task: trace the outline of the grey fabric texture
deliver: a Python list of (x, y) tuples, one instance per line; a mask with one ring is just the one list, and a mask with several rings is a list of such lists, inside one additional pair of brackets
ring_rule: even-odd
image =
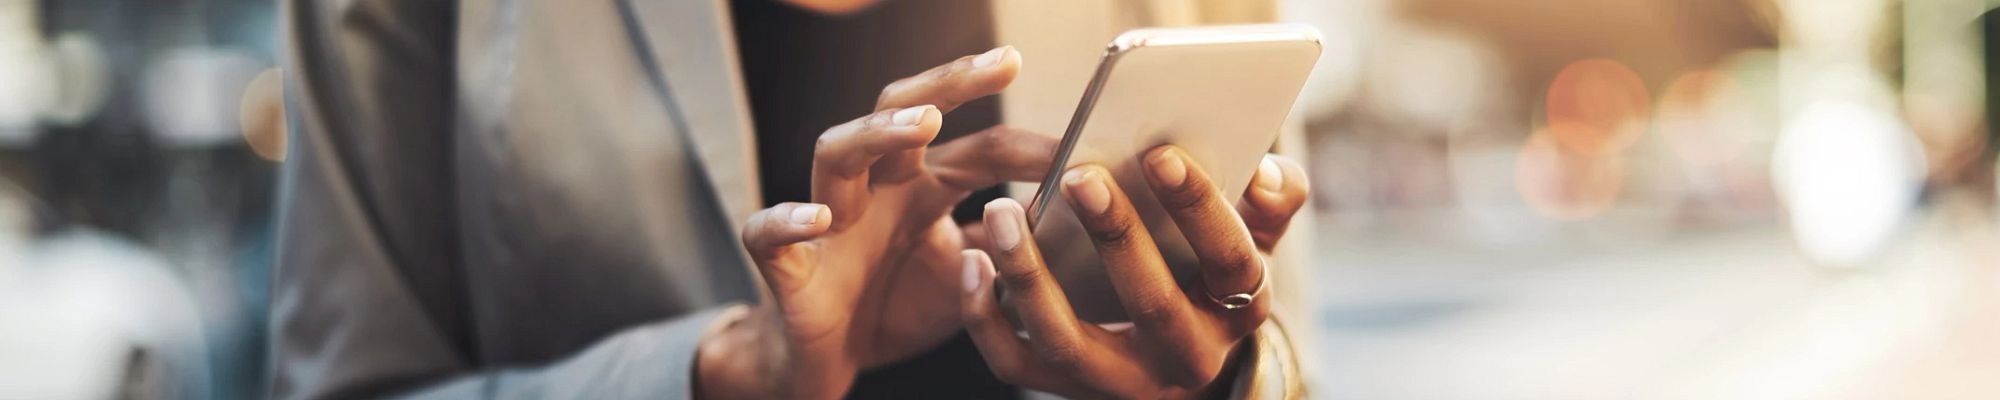
[[(710, 37), (677, 37), (656, 51), (692, 74), (732, 67), (700, 64), (730, 40), (718, 1), (661, 1), (638, 10), (610, 2), (375, 0), (289, 0), (284, 4), (286, 100), (290, 147), (281, 189), (278, 266), (273, 278), (271, 395), (276, 398), (689, 398), (694, 355), (700, 337), (724, 306), (755, 299), (755, 288), (731, 224), (747, 206), (723, 207), (717, 184), (754, 187), (754, 182), (713, 182), (714, 177), (754, 177), (754, 171), (720, 169), (701, 161), (701, 148), (742, 149), (726, 140), (748, 140), (737, 89), (720, 78), (672, 93), (648, 83), (656, 80), (635, 50), (633, 23), (658, 22), (687, 29), (680, 19), (707, 22)], [(684, 110), (672, 97), (713, 100)], [(689, 127), (721, 130), (702, 137)]]

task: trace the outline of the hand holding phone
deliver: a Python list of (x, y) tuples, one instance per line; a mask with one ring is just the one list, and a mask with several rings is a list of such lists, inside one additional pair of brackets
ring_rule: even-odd
[(1116, 40), (1080, 106), (1032, 209), (1007, 198), (987, 205), (984, 224), (991, 233), (987, 251), (967, 251), (963, 322), (995, 374), (1012, 383), (1074, 397), (1152, 398), (1212, 395), (1243, 338), (1263, 328), (1270, 310), (1266, 256), (1306, 198), (1302, 167), (1265, 154), (1317, 55), (1317, 32), (1297, 25), (1134, 31)]
[(1179, 228), (1144, 183), (1141, 155), (1159, 146), (1173, 144), (1211, 175), (1216, 188), (1232, 197), (1243, 192), (1277, 137), (1320, 53), (1320, 33), (1311, 27), (1293, 24), (1255, 25), (1134, 30), (1112, 41), (1063, 138), (1052, 168), (1028, 209), (1036, 240), (1044, 251), (1049, 268), (1069, 295), (1079, 317), (1092, 322), (1118, 322), (1130, 320), (1118, 302), (1099, 254), (1087, 242), (1085, 231), (1070, 206), (1056, 199), (1059, 173), (1083, 165), (1101, 165), (1132, 199), (1139, 215), (1182, 287), (1193, 287), (1199, 260)]

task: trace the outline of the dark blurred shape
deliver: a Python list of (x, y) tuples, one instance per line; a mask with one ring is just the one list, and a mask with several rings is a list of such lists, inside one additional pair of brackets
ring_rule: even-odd
[[(831, 18), (772, 0), (739, 0), (732, 3), (739, 52), (758, 137), (757, 153), (766, 204), (810, 200), (810, 186), (804, 178), (810, 175), (814, 139), (825, 129), (872, 112), (881, 88), (892, 82), (966, 55), (977, 54), (995, 46), (989, 2), (982, 0), (945, 1), (905, 0), (888, 1), (854, 14)], [(987, 98), (965, 104), (947, 117), (937, 140), (944, 141), (1000, 123), (997, 98)], [(994, 197), (998, 192), (974, 194), (974, 200)]]
[(166, 371), (168, 367), (145, 349), (135, 348), (128, 352), (120, 381), (121, 386), (116, 396), (117, 399), (162, 399), (173, 398), (175, 391), (173, 382)]

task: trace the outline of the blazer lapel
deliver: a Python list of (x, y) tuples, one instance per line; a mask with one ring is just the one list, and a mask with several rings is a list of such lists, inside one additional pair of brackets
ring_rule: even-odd
[(650, 58), (649, 72), (657, 75), (674, 117), (695, 149), (696, 155), (734, 232), (738, 232), (751, 213), (761, 208), (762, 199), (756, 167), (753, 129), (734, 42), (734, 32), (725, 0), (619, 0), (642, 58)]

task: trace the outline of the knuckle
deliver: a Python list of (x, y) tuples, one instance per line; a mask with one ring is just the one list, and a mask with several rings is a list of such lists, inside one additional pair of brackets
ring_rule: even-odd
[(1162, 206), (1171, 210), (1194, 211), (1202, 209), (1211, 198), (1206, 191), (1195, 189), (1193, 183), (1174, 188), (1163, 188), (1155, 187), (1155, 192), (1157, 193)]
[(1243, 246), (1230, 246), (1218, 255), (1214, 263), (1214, 267), (1220, 274), (1225, 274), (1225, 278), (1244, 277), (1252, 273), (1260, 262), (1258, 253)]
[(754, 247), (766, 234), (768, 222), (775, 211), (776, 207), (772, 207), (759, 211), (750, 216), (739, 236), (740, 241), (747, 247)]
[(963, 139), (971, 139), (970, 143), (981, 149), (995, 150), (1000, 149), (1016, 138), (1011, 129), (1007, 129), (1003, 126), (996, 126), (966, 137)]
[[(981, 134), (981, 148), (992, 149), (1007, 149), (1011, 147), (1011, 151), (1019, 152), (1026, 148), (1033, 148), (1032, 145), (1044, 143), (1057, 144), (1054, 140), (1014, 126), (1002, 124), (988, 129)], [(1053, 147), (1046, 151), (1053, 153)]]
[(1124, 248), (1132, 246), (1132, 242), (1136, 240), (1131, 224), (1124, 221), (1113, 219), (1100, 224), (1103, 226), (1090, 229), (1090, 236), (1100, 244), (1108, 248)]
[(865, 135), (870, 136), (881, 135), (885, 129), (893, 129), (895, 125), (893, 123), (894, 114), (912, 107), (896, 107), (880, 110), (872, 113), (860, 121), (860, 129), (857, 129), (856, 136), (861, 136)]
[(1084, 350), (1081, 346), (1074, 343), (1050, 343), (1042, 346), (1035, 353), (1036, 360), (1043, 368), (1061, 375), (1074, 375), (1084, 370)]
[(841, 127), (837, 126), (825, 131), (817, 137), (814, 143), (814, 153), (816, 157), (828, 155), (839, 140)]
[(1181, 315), (1175, 308), (1162, 304), (1158, 301), (1149, 301), (1145, 304), (1137, 306), (1132, 310), (1133, 314), (1129, 316), (1136, 324), (1151, 327), (1163, 327), (1171, 324)]
[(1021, 290), (1034, 287), (1040, 284), (1047, 276), (1047, 271), (1040, 268), (1007, 268), (999, 272), (999, 277), (1010, 289)]
[(984, 137), (985, 143), (994, 144), (1003, 144), (1013, 139), (1022, 138), (1023, 131), (1012, 125), (1005, 123), (996, 124), (980, 132), (979, 136)]
[(910, 80), (916, 78), (902, 78), (884, 86), (878, 93), (878, 97), (877, 108), (881, 108), (888, 105), (897, 95), (903, 91), (903, 87), (908, 86)]
[(928, 75), (933, 82), (947, 82), (958, 77), (971, 67), (974, 57), (960, 57), (960, 58), (931, 70)]

